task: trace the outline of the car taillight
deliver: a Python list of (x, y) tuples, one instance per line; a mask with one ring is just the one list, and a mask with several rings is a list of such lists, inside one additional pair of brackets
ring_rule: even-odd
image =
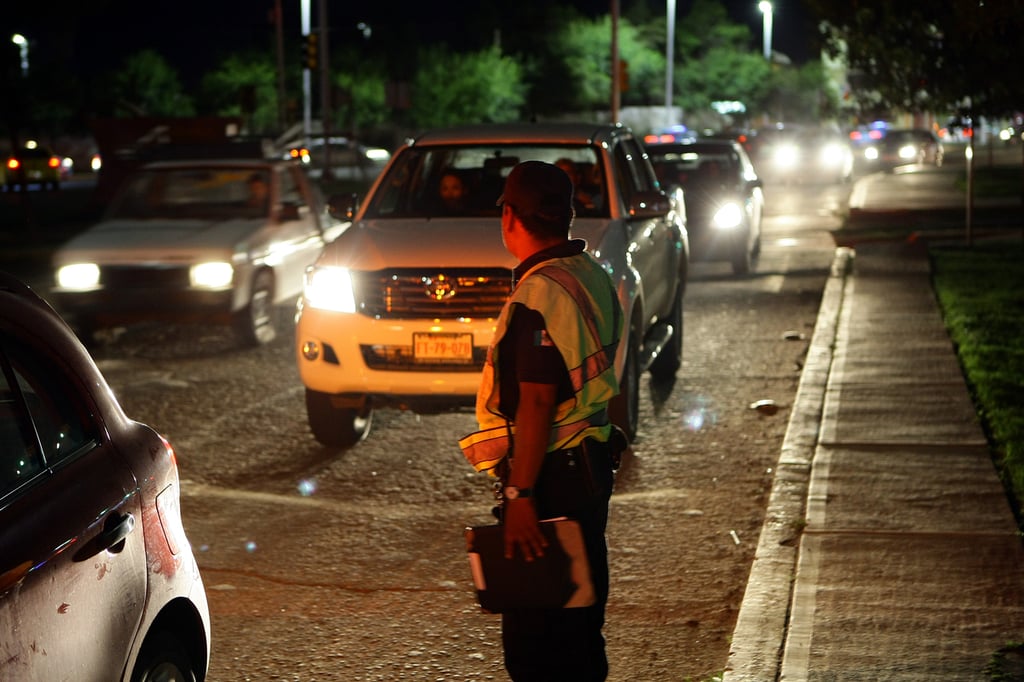
[(21, 165), (18, 159), (12, 158), (7, 161), (7, 168), (11, 170), (17, 170)]
[(60, 167), (61, 161), (59, 157), (53, 156), (48, 159), (48, 166), (55, 169)]

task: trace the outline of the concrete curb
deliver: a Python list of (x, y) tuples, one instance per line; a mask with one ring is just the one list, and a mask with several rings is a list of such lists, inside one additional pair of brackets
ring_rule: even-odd
[(852, 269), (854, 251), (841, 247), (836, 250), (800, 381), (777, 466), (764, 522), (734, 631), (723, 682), (763, 682), (777, 679), (786, 634), (800, 535), (804, 522), (813, 459), (821, 428), (827, 384), (832, 365), (836, 334), (842, 310), (846, 281)]

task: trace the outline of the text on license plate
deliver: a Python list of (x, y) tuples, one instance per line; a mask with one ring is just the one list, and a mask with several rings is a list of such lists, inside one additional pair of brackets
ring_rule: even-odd
[(420, 361), (472, 362), (473, 338), (472, 333), (413, 333), (414, 359)]

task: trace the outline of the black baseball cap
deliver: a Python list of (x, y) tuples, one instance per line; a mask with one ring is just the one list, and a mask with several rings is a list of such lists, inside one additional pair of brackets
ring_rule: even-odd
[(503, 193), (497, 200), (497, 206), (507, 203), (515, 208), (518, 213), (529, 216), (533, 215), (556, 219), (573, 215), (573, 185), (571, 179), (563, 170), (552, 164), (534, 160), (522, 162), (513, 167), (506, 180)]

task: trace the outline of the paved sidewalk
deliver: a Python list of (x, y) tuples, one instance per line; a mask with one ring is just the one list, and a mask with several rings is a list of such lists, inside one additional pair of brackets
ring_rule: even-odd
[(929, 680), (989, 680), (984, 669), (999, 648), (1024, 641), (1024, 550), (933, 293), (925, 247), (891, 242), (837, 250), (778, 465), (765, 522), (734, 634), (724, 682)]

